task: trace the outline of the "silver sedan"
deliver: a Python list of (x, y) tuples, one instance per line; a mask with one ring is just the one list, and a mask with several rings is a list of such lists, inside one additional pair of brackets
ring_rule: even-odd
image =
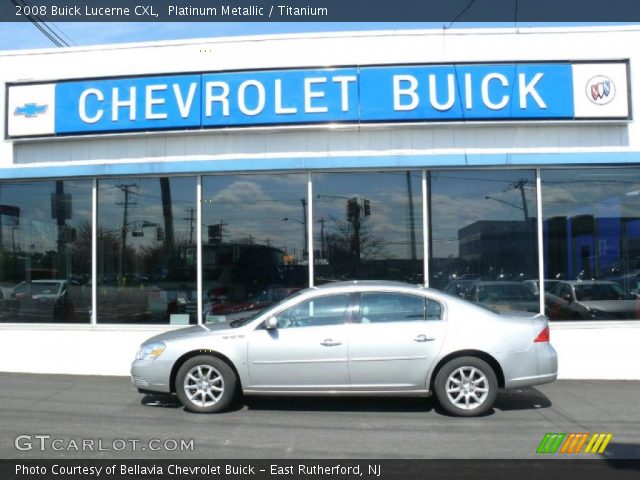
[(187, 410), (195, 412), (218, 412), (226, 409), (236, 395), (376, 395), (429, 396), (434, 392), (442, 407), (452, 414), (462, 416), (480, 415), (491, 409), (499, 389), (510, 389), (552, 382), (557, 378), (557, 355), (549, 340), (549, 330), (545, 316), (528, 314), (501, 315), (459, 298), (431, 289), (394, 282), (354, 281), (329, 284), (304, 290), (248, 318), (216, 324), (208, 324), (167, 332), (149, 339), (140, 348), (131, 370), (132, 380), (141, 393), (159, 392), (176, 394)]

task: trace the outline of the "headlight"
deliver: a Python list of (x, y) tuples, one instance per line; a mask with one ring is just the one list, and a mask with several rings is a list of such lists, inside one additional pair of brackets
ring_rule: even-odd
[(156, 343), (143, 344), (138, 351), (136, 356), (136, 360), (154, 360), (162, 354), (166, 348), (165, 344), (160, 342), (154, 342)]

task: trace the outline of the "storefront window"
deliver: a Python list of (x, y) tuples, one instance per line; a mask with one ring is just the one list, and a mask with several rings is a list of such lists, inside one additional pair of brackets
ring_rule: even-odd
[(97, 241), (98, 299), (98, 323), (150, 323), (181, 324), (196, 323), (197, 312), (196, 241), (197, 214), (196, 205), (196, 177), (125, 178), (100, 180), (98, 184), (98, 237)]
[(339, 280), (362, 279), (376, 279), (397, 280), (412, 283), (423, 283), (423, 249), (421, 172), (399, 171), (394, 172), (346, 173), (326, 173), (313, 175), (314, 215), (314, 275), (316, 284)]
[(91, 320), (91, 194), (92, 182), (87, 180), (69, 181), (54, 181), (0, 184), (0, 322), (86, 323)]
[(237, 175), (209, 176), (203, 178), (202, 213), (202, 241), (203, 313), (205, 322), (217, 322), (231, 317), (238, 318), (279, 301), (297, 291), (308, 286), (307, 203), (307, 175), (302, 174), (278, 175)]
[(430, 210), (431, 229), (430, 234), (430, 286), (501, 311), (510, 310), (539, 311), (536, 211), (536, 189), (535, 172), (528, 170), (493, 170), (489, 171), (429, 171), (428, 203)]
[(640, 169), (626, 169), (571, 169), (543, 170), (541, 174), (544, 218), (545, 302), (547, 315), (553, 320), (592, 320), (639, 319), (640, 313)]

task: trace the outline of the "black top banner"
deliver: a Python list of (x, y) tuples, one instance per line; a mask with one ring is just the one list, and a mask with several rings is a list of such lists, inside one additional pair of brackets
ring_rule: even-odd
[(281, 22), (439, 22), (452, 25), (458, 22), (504, 22), (514, 24), (532, 22), (640, 22), (640, 1), (636, 0), (392, 0), (156, 0), (0, 0), (0, 22), (38, 21), (55, 22)]

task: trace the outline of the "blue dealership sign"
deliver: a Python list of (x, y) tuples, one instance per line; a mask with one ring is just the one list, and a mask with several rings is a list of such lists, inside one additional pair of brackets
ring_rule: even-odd
[(252, 72), (212, 74), (202, 75), (203, 96), (201, 109), (202, 127), (291, 124), (358, 121), (359, 117), (358, 88), (358, 71), (353, 68), (336, 69)]
[(574, 113), (571, 64), (520, 64), (502, 65), (450, 65), (362, 68), (360, 74), (360, 88), (361, 120), (366, 121), (428, 121), (520, 119), (534, 119), (538, 118), (559, 119), (572, 118)]
[[(298, 124), (410, 122), (572, 120), (582, 118), (611, 119), (629, 119), (625, 84), (627, 67), (625, 62), (578, 64), (565, 63), (518, 63), (368, 66), (336, 68), (228, 72), (70, 81), (49, 84), (9, 86), (10, 100), (21, 114), (9, 117), (9, 136), (60, 135), (137, 131), (215, 128)], [(591, 85), (610, 85), (611, 94), (604, 91), (596, 101), (588, 95), (596, 88)], [(29, 117), (28, 105), (53, 105)], [(618, 84), (616, 96), (613, 78)]]
[(134, 130), (149, 130), (199, 127), (201, 123), (200, 113), (201, 75), (187, 75), (183, 76), (148, 77), (100, 80), (91, 80), (76, 82), (64, 82), (56, 85), (55, 98), (56, 109), (55, 122), (55, 133), (87, 133)]

